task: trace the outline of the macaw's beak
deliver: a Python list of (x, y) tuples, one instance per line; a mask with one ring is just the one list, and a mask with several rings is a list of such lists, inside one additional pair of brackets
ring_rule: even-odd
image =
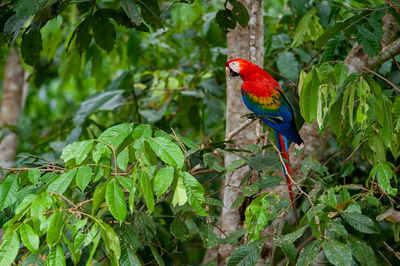
[(231, 69), (230, 67), (226, 66), (225, 71), (228, 77), (231, 78), (239, 76), (239, 73), (236, 72)]

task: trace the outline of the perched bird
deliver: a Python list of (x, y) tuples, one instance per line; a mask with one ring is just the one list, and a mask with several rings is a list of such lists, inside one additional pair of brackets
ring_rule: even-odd
[[(243, 81), (241, 88), (242, 98), (247, 108), (251, 111), (270, 127), (274, 129), (276, 136), (278, 149), (281, 153), (283, 158), (286, 160), (285, 165), (290, 176), (289, 156), (288, 151), (288, 140), (289, 140), (299, 145), (303, 142), (296, 128), (293, 108), (287, 97), (284, 94), (278, 83), (265, 71), (254, 63), (243, 59), (238, 58), (229, 61), (225, 63), (225, 68), (226, 74), (230, 77), (240, 76)], [(292, 182), (283, 168), (288, 187), (289, 193), (294, 214), (297, 222), (297, 217), (292, 186)]]

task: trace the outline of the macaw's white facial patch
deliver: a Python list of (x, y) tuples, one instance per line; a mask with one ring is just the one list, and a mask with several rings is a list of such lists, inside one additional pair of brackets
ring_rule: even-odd
[(229, 77), (230, 77), (230, 70), (228, 66), (225, 68), (226, 75)]
[(234, 62), (236, 61), (232, 62), (229, 64), (229, 66), (232, 70), (233, 71), (239, 74), (240, 73), (240, 69), (239, 62)]

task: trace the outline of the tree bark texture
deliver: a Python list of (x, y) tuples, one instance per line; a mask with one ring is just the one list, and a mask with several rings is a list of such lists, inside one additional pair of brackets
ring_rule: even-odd
[[(19, 55), (19, 52), (14, 47), (10, 47), (8, 52), (6, 64), (5, 63), (4, 78), (0, 114), (0, 127), (2, 128), (2, 132), (9, 126), (15, 126), (18, 124), (20, 115), (22, 111), (22, 105), (24, 82), (24, 72)], [(7, 128), (7, 133), (0, 143), (0, 167), (9, 167), (13, 166), (17, 145), (17, 135)]]
[[(251, 60), (260, 66), (263, 66), (263, 33), (264, 29), (262, 13), (262, 0), (250, 0), (252, 1), (238, 0), (247, 7), (250, 16), (250, 20), (247, 27), (236, 26), (235, 30), (231, 30), (227, 33), (228, 59), (241, 58)], [(242, 227), (242, 223), (238, 209), (232, 209), (232, 204), (240, 193), (239, 185), (244, 176), (248, 173), (249, 168), (244, 167), (226, 176), (223, 185), (222, 196), (224, 205), (221, 215), (221, 228), (226, 235), (238, 230)], [(228, 134), (247, 119), (240, 117), (249, 112), (243, 103), (240, 89), (242, 81), (237, 78), (227, 80), (227, 99), (226, 122), (226, 131)], [(253, 123), (234, 137), (236, 147), (244, 147), (254, 142), (255, 134), (255, 126)], [(218, 252), (218, 265), (225, 265), (235, 247), (228, 245), (220, 245)], [(225, 156), (225, 166), (229, 165), (233, 161), (240, 158), (228, 153)]]

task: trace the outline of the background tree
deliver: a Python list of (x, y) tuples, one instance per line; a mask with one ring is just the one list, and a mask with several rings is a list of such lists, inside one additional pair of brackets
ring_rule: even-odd
[[(20, 49), (30, 87), (26, 104), (17, 126), (9, 129), (19, 137), (14, 168), (3, 168), (0, 184), (0, 226), (5, 232), (0, 250), (0, 265), (13, 263), (49, 265), (104, 263), (133, 265), (148, 264), (199, 264), (208, 249), (219, 250), (220, 259), (207, 262), (234, 265), (263, 263), (308, 265), (313, 262), (340, 265), (396, 264), (399, 259), (399, 203), (398, 192), (399, 118), (398, 15), (399, 2), (355, 1), (263, 1), (263, 23), (259, 23), (261, 2), (221, 1), (145, 1), (137, 0), (105, 1), (40, 1), (14, 0), (0, 4), (1, 72), (5, 71), (9, 43)], [(245, 57), (262, 64), (279, 82), (294, 105), (305, 146), (302, 150), (293, 149), (293, 168), (300, 222), (298, 227), (285, 215), (291, 208), (280, 187), (281, 158), (277, 156), (273, 140), (245, 140), (234, 134), (246, 131), (261, 138), (261, 126), (256, 130), (236, 121), (247, 121), (230, 110), (230, 92), (240, 92), (232, 80), (226, 95), (224, 64), (235, 45), (248, 47), (240, 50)], [(230, 175), (238, 179), (220, 196)], [(263, 24), (264, 39), (251, 37), (262, 35), (259, 27)], [(238, 174), (249, 166), (246, 175)], [(3, 98), (6, 82), (2, 81)]]

